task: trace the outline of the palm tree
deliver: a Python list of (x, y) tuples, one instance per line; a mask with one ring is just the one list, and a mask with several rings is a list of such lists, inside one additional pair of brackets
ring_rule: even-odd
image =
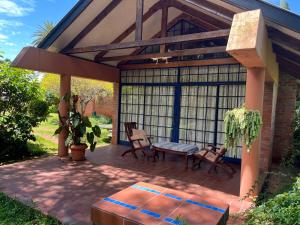
[(39, 26), (37, 30), (33, 33), (33, 37), (35, 38), (33, 42), (31, 43), (35, 46), (37, 46), (50, 32), (55, 26), (55, 24), (51, 22), (47, 21), (45, 22), (44, 23), (44, 24)]
[(280, 7), (287, 10), (291, 10), (290, 9), (288, 2), (285, 0), (280, 0)]

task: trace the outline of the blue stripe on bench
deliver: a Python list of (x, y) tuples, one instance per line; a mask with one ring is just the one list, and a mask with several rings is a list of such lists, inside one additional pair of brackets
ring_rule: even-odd
[(148, 215), (155, 218), (159, 219), (161, 216), (160, 214), (153, 212), (148, 210), (142, 209), (140, 212), (144, 214)]
[(220, 208), (209, 205), (194, 201), (190, 200), (186, 200), (186, 202), (191, 204), (199, 206), (204, 208), (209, 209), (220, 212), (221, 213), (225, 213), (225, 210), (224, 210)]
[(136, 210), (138, 207), (133, 205), (127, 204), (123, 202), (116, 200), (115, 200), (111, 198), (105, 198), (102, 200), (118, 205), (132, 210)]
[(181, 221), (173, 219), (173, 218), (168, 217), (164, 219), (164, 222), (166, 222), (170, 224), (177, 225), (183, 225), (183, 223)]
[(164, 193), (164, 196), (170, 198), (180, 201), (182, 201), (182, 198), (171, 194), (166, 193), (165, 195)]
[(160, 192), (153, 189), (152, 189), (138, 185), (133, 185), (130, 187), (140, 190), (145, 191), (159, 195), (162, 194)]

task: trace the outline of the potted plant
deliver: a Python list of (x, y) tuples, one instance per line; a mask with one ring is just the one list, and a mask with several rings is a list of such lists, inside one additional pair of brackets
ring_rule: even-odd
[[(85, 152), (88, 147), (86, 143), (87, 140), (91, 151), (94, 151), (97, 143), (95, 140), (95, 137), (100, 137), (101, 133), (100, 127), (96, 125), (93, 127), (88, 117), (84, 116), (84, 109), (80, 114), (77, 104), (80, 100), (78, 95), (73, 95), (71, 99), (71, 104), (70, 109), (68, 113), (68, 117), (62, 117), (59, 111), (58, 113), (60, 122), (59, 128), (55, 132), (55, 134), (59, 134), (64, 130), (68, 132), (68, 136), (65, 142), (66, 146), (70, 147), (71, 151), (71, 156), (74, 161), (80, 161), (85, 160)], [(64, 96), (63, 100), (67, 101), (70, 100), (70, 97)], [(84, 139), (86, 136), (86, 141)], [(90, 131), (87, 129), (90, 128)]]
[(261, 128), (263, 124), (261, 115), (259, 111), (255, 110), (248, 110), (245, 106), (241, 106), (243, 107), (233, 109), (226, 112), (224, 120), (225, 128), (225, 146), (230, 148), (235, 149), (240, 141), (243, 141), (247, 148), (247, 151), (250, 152), (251, 147), (254, 142), (259, 135)]

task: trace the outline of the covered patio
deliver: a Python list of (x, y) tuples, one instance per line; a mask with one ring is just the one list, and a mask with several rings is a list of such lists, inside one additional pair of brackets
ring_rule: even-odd
[(206, 198), (221, 199), (230, 205), (230, 213), (234, 213), (242, 211), (250, 207), (250, 203), (246, 201), (241, 201), (239, 197), (239, 182), (240, 172), (237, 172), (232, 179), (228, 179), (226, 175), (222, 171), (218, 174), (208, 174), (204, 165), (202, 170), (193, 171), (184, 169), (181, 156), (180, 158), (170, 155), (166, 156), (166, 161), (160, 161), (156, 163), (144, 159), (140, 154), (138, 162), (129, 155), (124, 158), (120, 157), (120, 151), (124, 151), (126, 147), (118, 145), (111, 145), (97, 149), (94, 153), (87, 152), (87, 161), (80, 163), (75, 163), (68, 160), (55, 157), (29, 161), (1, 167), (0, 173), (1, 179), (0, 190), (23, 201), (27, 204), (34, 205), (44, 212), (53, 216), (65, 223), (73, 225), (84, 225), (91, 224), (90, 219), (90, 213), (91, 205), (98, 200), (122, 190), (133, 184), (142, 181), (206, 197)]
[[(255, 185), (268, 169), (273, 159), (280, 160), (283, 150), (291, 145), (292, 135), (292, 123), (296, 99), (300, 65), (297, 61), (300, 57), (300, 17), (258, 0), (245, 1), (149, 0), (120, 0), (104, 1), (80, 0), (72, 10), (42, 42), (37, 48), (31, 47), (24, 48), (12, 65), (18, 67), (45, 72), (61, 74), (60, 93), (62, 97), (71, 91), (71, 77), (76, 76), (114, 82), (112, 145), (87, 156), (88, 162), (76, 164), (54, 158), (5, 167), (4, 176), (4, 189), (11, 194), (24, 195), (37, 201), (41, 207), (65, 221), (73, 213), (72, 219), (87, 218), (90, 205), (96, 198), (107, 196), (137, 181), (144, 181), (200, 195), (222, 199), (230, 205), (231, 212), (237, 212), (246, 206), (238, 199), (250, 195), (257, 196), (262, 185)], [(129, 154), (124, 158), (120, 157), (128, 142), (124, 129), (124, 122), (136, 122), (138, 127), (154, 137), (154, 142), (177, 142), (197, 145), (201, 149), (210, 143), (221, 147), (224, 143), (224, 116), (227, 110), (241, 106), (245, 103), (247, 109), (259, 111), (263, 118), (262, 132), (252, 146), (249, 154), (246, 147), (241, 145), (229, 150), (226, 156), (227, 161), (234, 163), (238, 172), (230, 179), (222, 173), (208, 175), (205, 168), (197, 171), (183, 170), (184, 164), (181, 159), (174, 156), (168, 156), (166, 160), (153, 163), (144, 159), (135, 160)], [(63, 131), (59, 137), (58, 155), (62, 158), (68, 156), (68, 149), (65, 145), (67, 134)], [(67, 117), (68, 103), (60, 101), (60, 114)]]

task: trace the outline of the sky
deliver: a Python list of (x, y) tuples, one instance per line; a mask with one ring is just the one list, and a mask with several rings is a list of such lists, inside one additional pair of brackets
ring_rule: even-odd
[[(67, 12), (76, 4), (77, 0), (0, 0), (0, 51), (4, 53), (4, 57), (13, 60), (23, 47), (31, 45), (33, 40), (33, 34), (46, 20), (57, 24)], [(300, 4), (299, 0), (287, 0), (293, 12), (300, 14)], [(280, 0), (266, 0), (272, 4), (279, 5)]]

